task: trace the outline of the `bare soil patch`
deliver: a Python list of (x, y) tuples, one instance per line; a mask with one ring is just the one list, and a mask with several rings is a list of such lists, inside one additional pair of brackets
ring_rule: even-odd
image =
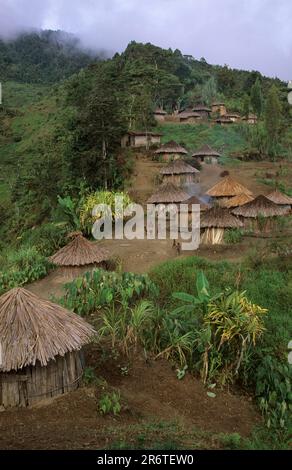
[[(102, 355), (98, 348), (91, 347), (88, 351), (88, 363), (95, 367), (96, 376), (103, 379), (103, 386), (93, 387), (82, 387), (71, 393), (34, 407), (27, 409), (10, 410), (0, 413), (0, 449), (55, 449), (108, 448), (120, 442), (137, 443), (137, 435), (141, 433), (156, 441), (167, 440), (172, 432), (179, 440), (181, 445), (204, 448), (220, 446), (220, 441), (212, 434), (237, 432), (242, 436), (248, 436), (252, 430), (261, 420), (249, 396), (220, 390), (216, 391), (216, 398), (209, 398), (206, 390), (198, 379), (188, 375), (182, 380), (177, 380), (176, 373), (169, 363), (163, 360), (146, 360), (140, 355), (131, 360), (121, 357), (114, 358)], [(121, 392), (123, 410), (121, 414), (115, 417), (111, 415), (103, 416), (98, 412), (98, 401), (104, 390), (112, 390), (113, 388)], [(129, 372), (126, 376), (122, 374), (121, 368), (126, 366)]]

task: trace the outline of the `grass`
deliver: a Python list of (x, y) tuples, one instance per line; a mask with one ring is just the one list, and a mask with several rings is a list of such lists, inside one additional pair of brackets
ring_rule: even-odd
[(14, 108), (21, 108), (36, 103), (42, 99), (46, 95), (48, 91), (48, 87), (40, 84), (30, 84), (20, 83), (12, 81), (2, 82), (2, 103), (5, 107)]
[(145, 449), (162, 450), (178, 450), (183, 449), (200, 450), (213, 449), (236, 450), (289, 450), (289, 445), (279, 442), (276, 437), (261, 427), (255, 428), (250, 437), (246, 439), (237, 433), (232, 433), (228, 434), (203, 431), (193, 427), (186, 428), (181, 424), (177, 422), (170, 422), (160, 421), (158, 422), (146, 422), (139, 424), (133, 424), (122, 426), (108, 427), (104, 429), (104, 436), (109, 443), (108, 449), (113, 450), (131, 449), (141, 450)]
[(245, 264), (233, 263), (223, 261), (215, 263), (196, 257), (189, 257), (184, 259), (169, 261), (153, 269), (149, 276), (156, 283), (160, 291), (159, 302), (163, 305), (172, 308), (174, 302), (171, 296), (173, 292), (180, 291), (192, 294), (196, 293), (195, 281), (198, 270), (203, 270), (214, 293), (219, 292), (228, 287), (246, 292), (251, 301), (269, 309), (269, 314), (266, 320), (269, 334), (273, 343), (279, 343), (286, 348), (292, 332), (292, 291), (291, 274), (292, 266), (276, 259), (272, 261), (264, 263), (256, 270), (252, 263), (257, 260), (255, 255), (253, 260), (246, 260)]
[(0, 117), (0, 127), (2, 121), (3, 132), (0, 136), (0, 204), (4, 202), (9, 202), (11, 189), (19, 173), (20, 169), (28, 165), (32, 165), (41, 154), (48, 149), (47, 142), (51, 142), (52, 136), (56, 131), (56, 127), (58, 123), (59, 116), (57, 112), (58, 107), (55, 98), (50, 95), (43, 97), (48, 90), (46, 87), (35, 85), (27, 85), (10, 82), (7, 87), (3, 86), (3, 103), (10, 107), (14, 106), (18, 109), (12, 113), (8, 112)]
[(246, 143), (239, 130), (237, 125), (235, 123), (233, 126), (227, 127), (217, 125), (201, 124), (196, 125), (171, 123), (163, 123), (158, 126), (157, 130), (163, 133), (162, 142), (164, 143), (170, 140), (174, 140), (183, 145), (186, 146), (189, 151), (194, 151), (206, 143), (213, 147), (225, 156), (227, 156), (234, 152), (240, 152), (245, 147)]

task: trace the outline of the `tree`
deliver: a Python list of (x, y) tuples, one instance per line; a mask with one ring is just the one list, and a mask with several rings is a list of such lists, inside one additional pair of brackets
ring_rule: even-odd
[(72, 145), (67, 155), (67, 160), (72, 181), (75, 185), (81, 180), (85, 180), (90, 187), (102, 187), (106, 188), (111, 186), (114, 169), (112, 166), (116, 161), (120, 147), (120, 141), (123, 134), (127, 129), (125, 118), (120, 110), (124, 108), (123, 96), (120, 92), (118, 73), (114, 63), (107, 62), (100, 65), (94, 76), (91, 90), (86, 97), (86, 102), (82, 103), (77, 107), (75, 129), (74, 129)]
[(259, 116), (261, 116), (263, 109), (263, 98), (262, 91), (261, 82), (259, 78), (257, 78), (255, 83), (254, 84), (251, 89), (250, 98), (251, 105), (253, 109), (254, 112)]
[(278, 94), (278, 90), (274, 84), (270, 89), (268, 93), (265, 110), (265, 126), (267, 133), (269, 141), (272, 144), (276, 143), (276, 142), (279, 137), (280, 128), (281, 124), (281, 105)]
[(205, 84), (203, 87), (202, 92), (202, 99), (205, 104), (209, 105), (213, 102), (217, 95), (217, 84), (216, 80), (214, 76), (212, 76)]
[(250, 109), (250, 98), (246, 93), (243, 100), (243, 117), (248, 117)]

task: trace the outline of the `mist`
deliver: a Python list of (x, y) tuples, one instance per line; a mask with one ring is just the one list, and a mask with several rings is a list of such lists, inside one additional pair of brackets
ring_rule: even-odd
[(230, 66), (236, 68), (251, 70), (257, 70), (266, 75), (287, 80), (292, 78), (291, 64), (292, 60), (292, 4), (291, 0), (235, 0), (192, 0), (82, 0), (18, 0), (0, 0), (0, 36), (6, 40), (26, 31), (44, 29), (58, 29), (72, 33), (78, 36), (83, 47), (98, 50), (103, 49), (112, 52), (122, 52), (130, 41), (149, 42), (165, 48), (179, 49), (185, 54), (190, 54), (197, 58), (204, 57), (210, 63)]

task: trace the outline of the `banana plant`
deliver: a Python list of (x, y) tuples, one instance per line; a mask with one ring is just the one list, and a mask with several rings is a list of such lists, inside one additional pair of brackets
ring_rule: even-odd
[(204, 313), (207, 313), (207, 309), (209, 302), (214, 300), (222, 294), (218, 294), (212, 297), (209, 290), (209, 284), (207, 279), (203, 271), (199, 271), (197, 275), (196, 282), (197, 296), (182, 292), (176, 292), (172, 294), (172, 298), (183, 301), (184, 305), (178, 307), (171, 312), (174, 314), (179, 314), (185, 312), (189, 312), (193, 313), (200, 304)]

